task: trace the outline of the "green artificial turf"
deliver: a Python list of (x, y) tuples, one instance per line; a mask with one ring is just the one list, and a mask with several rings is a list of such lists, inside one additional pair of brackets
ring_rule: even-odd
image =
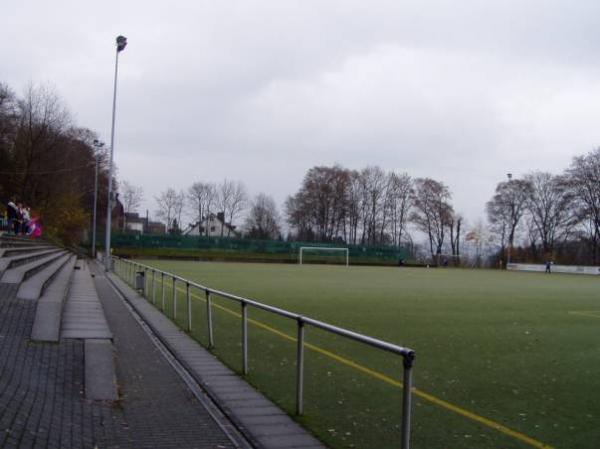
[[(208, 286), (244, 296), (417, 350), (413, 385), (421, 391), (555, 448), (597, 449), (600, 441), (600, 279), (592, 276), (527, 273), (481, 270), (328, 266), (156, 261), (146, 263)], [(401, 389), (307, 348), (306, 357), (305, 415), (297, 419), (331, 448), (399, 448)], [(536, 446), (414, 395), (412, 439), (413, 448), (524, 448)], [(253, 324), (249, 325), (250, 368), (249, 381), (293, 415), (295, 404), (295, 343)], [(399, 357), (308, 327), (307, 342), (400, 381), (403, 366)], [(240, 319), (218, 307), (214, 308), (216, 354), (237, 371), (241, 370)], [(295, 322), (251, 309), (249, 316), (295, 338)], [(193, 336), (206, 345), (206, 307), (200, 299), (193, 298)], [(178, 322), (185, 327), (187, 316), (184, 292), (178, 294)], [(215, 305), (239, 312), (239, 304), (215, 298)], [(172, 316), (171, 293), (167, 285), (167, 313)]]

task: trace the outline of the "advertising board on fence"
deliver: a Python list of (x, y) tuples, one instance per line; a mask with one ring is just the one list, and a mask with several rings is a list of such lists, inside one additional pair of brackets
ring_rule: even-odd
[[(600, 267), (594, 266), (557, 265), (551, 265), (551, 271), (557, 273), (579, 274), (600, 275)], [(546, 268), (546, 264), (518, 264), (512, 263), (507, 265), (507, 270), (518, 271), (545, 272)]]

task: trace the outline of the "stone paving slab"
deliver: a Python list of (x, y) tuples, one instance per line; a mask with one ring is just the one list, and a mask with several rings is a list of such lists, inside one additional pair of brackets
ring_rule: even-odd
[(96, 400), (118, 400), (113, 349), (112, 342), (107, 339), (85, 339), (85, 394), (87, 399)]
[(139, 295), (114, 274), (108, 274), (109, 279), (127, 299), (164, 343), (190, 371), (211, 397), (257, 447), (267, 449), (324, 449), (325, 446), (309, 434), (283, 411), (236, 375), (199, 344), (180, 329), (149, 302)]

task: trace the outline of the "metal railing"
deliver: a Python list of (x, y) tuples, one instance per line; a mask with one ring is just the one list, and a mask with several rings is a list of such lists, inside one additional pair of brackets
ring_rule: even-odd
[[(396, 345), (272, 306), (250, 299), (211, 288), (183, 278), (175, 274), (163, 271), (143, 264), (113, 256), (114, 263), (113, 267), (116, 273), (135, 286), (137, 273), (143, 273), (143, 293), (146, 298), (152, 298), (152, 303), (156, 306), (157, 287), (157, 277), (160, 277), (161, 290), (160, 294), (161, 306), (160, 310), (165, 312), (165, 281), (172, 280), (172, 300), (173, 320), (177, 319), (177, 283), (185, 286), (187, 313), (186, 331), (192, 332), (192, 323), (191, 288), (204, 291), (206, 304), (208, 348), (213, 348), (215, 344), (213, 330), (212, 307), (212, 297), (220, 297), (239, 303), (241, 307), (242, 371), (244, 375), (248, 375), (248, 307), (253, 307), (283, 317), (296, 321), (297, 325), (296, 374), (296, 413), (302, 416), (304, 408), (303, 394), (304, 390), (304, 361), (305, 329), (307, 325), (340, 336), (389, 352), (399, 355), (403, 357), (403, 377), (401, 443), (401, 449), (410, 449), (411, 394), (412, 386), (412, 369), (415, 357), (415, 351), (409, 348)], [(147, 292), (148, 273), (151, 273), (150, 287)]]

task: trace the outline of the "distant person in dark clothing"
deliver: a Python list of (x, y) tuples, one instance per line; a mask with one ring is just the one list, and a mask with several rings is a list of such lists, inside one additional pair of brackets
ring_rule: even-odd
[(8, 233), (15, 232), (16, 235), (16, 230), (18, 214), (18, 208), (13, 199), (8, 201), (6, 209), (7, 209), (7, 217), (8, 225), (7, 227)]
[(549, 273), (550, 275), (551, 271), (552, 260), (551, 262), (551, 260), (547, 260), (546, 262), (546, 266), (545, 273)]
[(17, 202), (17, 207), (15, 223), (14, 228), (15, 235), (22, 235), (23, 231), (23, 205), (20, 201), (18, 204)]

